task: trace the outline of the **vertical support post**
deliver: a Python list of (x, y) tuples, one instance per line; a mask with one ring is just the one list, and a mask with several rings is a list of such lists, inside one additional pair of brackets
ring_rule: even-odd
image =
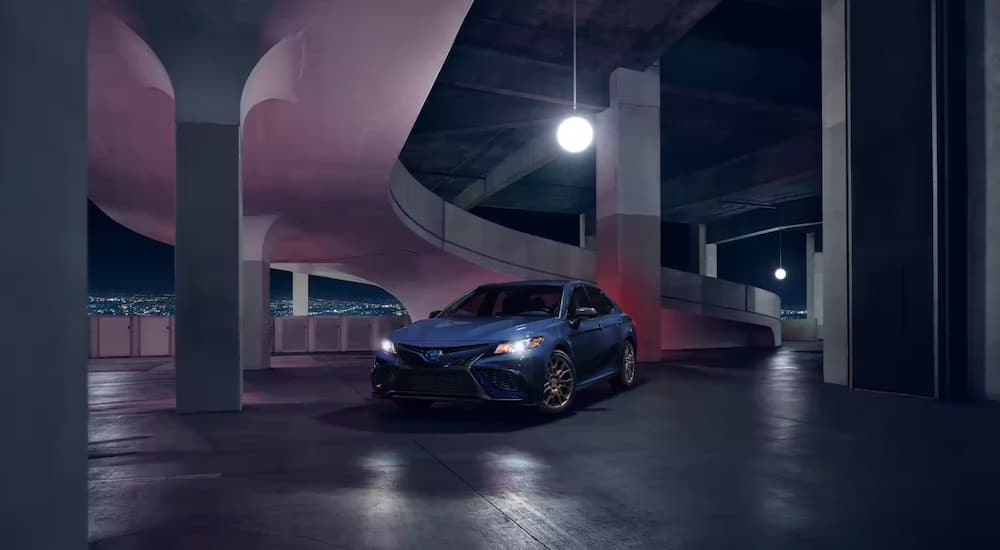
[(308, 316), (309, 312), (309, 273), (303, 273), (293, 272), (292, 277), (292, 290), (293, 316)]
[(703, 275), (709, 277), (718, 278), (718, 244), (706, 244), (704, 248), (705, 250), (705, 269)]
[(816, 319), (815, 288), (816, 267), (815, 262), (815, 233), (806, 233), (805, 257), (806, 273), (806, 303), (807, 319)]
[(597, 116), (597, 273), (598, 283), (635, 319), (638, 329), (638, 358), (642, 361), (660, 361), (660, 185), (660, 82), (658, 70), (642, 72), (619, 68), (610, 77), (609, 108)]
[(235, 125), (183, 122), (178, 121), (176, 132), (177, 176), (175, 265), (176, 309), (176, 396), (178, 412), (240, 411), (242, 404), (241, 346), (243, 285), (242, 260), (242, 204), (240, 174), (239, 127)]
[(849, 238), (848, 221), (849, 209), (847, 175), (847, 25), (846, 0), (822, 0), (821, 9), (822, 61), (822, 142), (823, 258), (824, 283), (823, 288), (823, 301), (825, 305), (824, 348), (823, 374), (825, 382), (843, 385), (849, 384), (849, 276), (848, 272)]
[(0, 387), (0, 415), (4, 437), (4, 452), (0, 453), (0, 508), (3, 512), (3, 547), (83, 550), (87, 545), (87, 395), (88, 323), (87, 314), (87, 67), (88, 3), (84, 1), (36, 0), (29, 2), (0, 2), (0, 72), (5, 78), (0, 90), (0, 224), (0, 254), (4, 260), (0, 275), (0, 297), (11, 314), (0, 316), (0, 347), (4, 354), (4, 380)]
[(1000, 400), (1000, 245), (1000, 125), (1000, 82), (996, 77), (1000, 69), (1000, 7), (993, 0), (971, 0), (966, 3), (965, 23), (967, 28), (968, 144), (968, 174), (967, 223), (968, 243), (967, 268), (968, 384), (970, 392), (975, 397)]

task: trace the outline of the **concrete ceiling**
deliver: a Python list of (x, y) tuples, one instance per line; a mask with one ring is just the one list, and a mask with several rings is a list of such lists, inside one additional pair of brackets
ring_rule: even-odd
[[(656, 2), (641, 0), (578, 0), (580, 108), (593, 113), (607, 105), (607, 75), (618, 66), (642, 69), (658, 61), (662, 80), (662, 153), (665, 213), (678, 206), (668, 202), (688, 176), (777, 145), (794, 141), (819, 129), (819, 0), (681, 0)], [(502, 0), (476, 0), (458, 35), (458, 39), (400, 156), (403, 162), (420, 181), (446, 199), (467, 202), (470, 186), (482, 186), (494, 169), (553, 131), (560, 118), (566, 115), (571, 95), (571, 1), (553, 0), (527, 3)], [(579, 213), (594, 209), (593, 153), (572, 157), (554, 154), (550, 162), (534, 162), (530, 171), (476, 199), (470, 205), (562, 213)], [(814, 196), (820, 191), (813, 182), (785, 180), (762, 181), (738, 191), (738, 201), (764, 205)], [(754, 209), (725, 202), (706, 208), (707, 198), (675, 221), (706, 221)]]

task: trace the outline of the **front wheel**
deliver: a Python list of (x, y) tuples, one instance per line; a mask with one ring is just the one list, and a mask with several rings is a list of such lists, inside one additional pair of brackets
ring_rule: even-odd
[(396, 406), (403, 410), (415, 412), (425, 411), (430, 408), (433, 403), (433, 400), (398, 398), (393, 398), (392, 400)]
[(540, 401), (537, 406), (539, 411), (545, 414), (553, 415), (562, 413), (570, 408), (575, 396), (575, 384), (576, 374), (572, 359), (564, 352), (560, 350), (555, 350), (549, 360), (547, 367)]
[(636, 377), (636, 360), (634, 344), (630, 341), (626, 340), (623, 346), (620, 361), (619, 374), (611, 380), (612, 386), (617, 390), (623, 390), (631, 388), (635, 385)]

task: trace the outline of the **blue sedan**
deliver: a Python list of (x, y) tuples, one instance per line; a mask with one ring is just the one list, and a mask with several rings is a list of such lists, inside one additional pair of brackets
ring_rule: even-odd
[(392, 332), (380, 345), (372, 372), (373, 396), (390, 398), (403, 409), (425, 409), (438, 400), (475, 400), (531, 403), (544, 413), (557, 414), (570, 409), (577, 391), (601, 382), (609, 382), (619, 389), (632, 388), (636, 379), (636, 333), (633, 321), (601, 289), (584, 281), (528, 281), (480, 286), (467, 293), (444, 310), (432, 313), (430, 318)]

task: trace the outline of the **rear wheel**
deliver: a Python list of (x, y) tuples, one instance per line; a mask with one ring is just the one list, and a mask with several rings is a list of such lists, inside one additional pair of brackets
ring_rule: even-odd
[(393, 398), (392, 400), (396, 406), (403, 410), (415, 412), (424, 411), (430, 408), (433, 403), (433, 400), (400, 398)]
[(545, 414), (560, 414), (570, 408), (575, 396), (575, 387), (576, 373), (572, 360), (565, 352), (555, 349), (547, 365), (541, 397), (537, 406), (539, 411)]
[(618, 390), (623, 390), (631, 388), (635, 385), (636, 377), (636, 360), (634, 344), (630, 341), (626, 340), (623, 347), (620, 359), (619, 374), (611, 380), (612, 386)]

